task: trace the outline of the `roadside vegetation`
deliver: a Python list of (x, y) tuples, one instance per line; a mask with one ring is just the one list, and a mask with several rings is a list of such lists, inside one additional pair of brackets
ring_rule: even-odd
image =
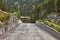
[[(41, 23), (46, 24), (58, 31), (60, 32), (60, 0), (45, 0), (39, 5), (35, 5), (35, 6), (31, 13), (31, 22), (35, 22), (36, 20), (40, 20)], [(51, 15), (52, 14), (54, 15)]]
[(48, 20), (40, 20), (39, 19), (40, 23), (50, 26), (48, 27), (51, 27), (57, 31), (60, 32), (60, 26), (55, 23)]
[(1, 11), (0, 12), (0, 28), (5, 25), (9, 24), (8, 21), (10, 16), (7, 12)]
[[(28, 15), (29, 15), (30, 19), (24, 20), (21, 21), (26, 22), (35, 23), (37, 21), (35, 20), (40, 20), (41, 23), (50, 25), (50, 26), (58, 31), (60, 31), (60, 0), (45, 0), (43, 1), (39, 4), (32, 5), (32, 8), (29, 13), (31, 14), (25, 14)], [(18, 2), (15, 3), (15, 6), (18, 6), (16, 8), (18, 9), (14, 9), (11, 4), (10, 6), (9, 4), (9, 8), (10, 7), (8, 11), (7, 10), (5, 7), (7, 5), (5, 5), (3, 1), (2, 3), (2, 0), (0, 2), (0, 9), (4, 11), (7, 11), (7, 13), (0, 13), (0, 21), (3, 22), (7, 22), (8, 18), (9, 20), (9, 16), (8, 12), (14, 14), (12, 13), (16, 12), (17, 18), (20, 19), (21, 19), (21, 12), (20, 7), (20, 3)], [(11, 9), (10, 10), (10, 8), (11, 8)], [(51, 16), (51, 14), (52, 14), (52, 15)], [(24, 16), (25, 16), (26, 15), (24, 15)]]

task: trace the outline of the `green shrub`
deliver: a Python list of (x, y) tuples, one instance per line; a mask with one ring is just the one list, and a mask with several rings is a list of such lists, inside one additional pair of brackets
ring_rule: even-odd
[(5, 22), (3, 21), (8, 20), (9, 16), (9, 14), (5, 12), (6, 13), (2, 12), (4, 13), (0, 13), (0, 21)]
[(52, 27), (59, 32), (60, 32), (60, 28), (58, 27)]

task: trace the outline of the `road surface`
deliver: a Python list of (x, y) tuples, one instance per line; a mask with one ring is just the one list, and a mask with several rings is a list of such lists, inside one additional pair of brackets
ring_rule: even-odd
[(53, 37), (49, 34), (43, 30), (38, 28), (38, 26), (32, 23), (23, 23), (21, 24), (15, 28), (11, 30), (11, 31), (4, 34), (0, 39), (1, 40), (57, 40), (57, 39)]

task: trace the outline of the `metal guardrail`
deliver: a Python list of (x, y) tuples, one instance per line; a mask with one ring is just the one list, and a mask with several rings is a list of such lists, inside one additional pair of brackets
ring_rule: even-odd
[(41, 23), (37, 21), (36, 20), (36, 24), (37, 24), (39, 28), (41, 28), (50, 34), (57, 39), (60, 40), (60, 32), (57, 31), (51, 27), (47, 25)]

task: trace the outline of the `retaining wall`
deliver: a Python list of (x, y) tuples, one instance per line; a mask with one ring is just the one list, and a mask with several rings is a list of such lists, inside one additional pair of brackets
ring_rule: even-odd
[(14, 24), (7, 25), (1, 28), (0, 29), (0, 36), (4, 34), (5, 33), (18, 25), (20, 24), (16, 23), (17, 24), (12, 23)]

